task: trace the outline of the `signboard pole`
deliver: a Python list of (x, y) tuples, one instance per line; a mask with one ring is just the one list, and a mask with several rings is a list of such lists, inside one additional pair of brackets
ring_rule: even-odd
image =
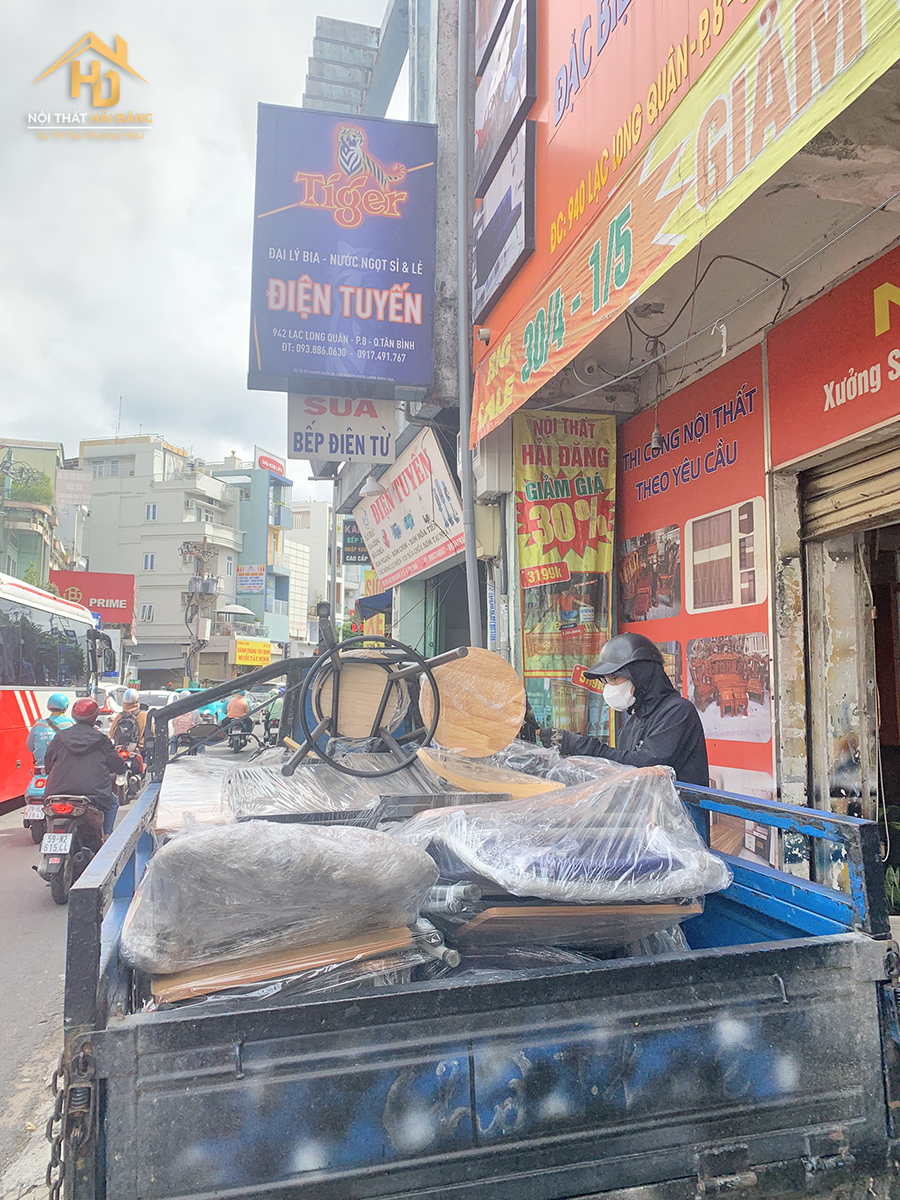
[(331, 551), (331, 576), (329, 584), (329, 603), (331, 607), (331, 613), (332, 621), (336, 620), (337, 599), (337, 568), (338, 564), (337, 551), (338, 516), (337, 505), (337, 480), (335, 479), (333, 489), (331, 529), (330, 533)]
[(457, 132), (458, 140), (457, 169), (458, 299), (460, 463), (462, 511), (465, 540), (465, 567), (467, 591), (470, 646), (482, 647), (481, 607), (478, 580), (478, 564), (475, 525), (473, 469), (469, 435), (472, 403), (472, 382), (469, 365), (471, 330), (470, 316), (469, 205), (469, 169), (470, 143), (469, 98), (471, 77), (469, 59), (469, 3), (463, 2), (459, 6), (457, 106)]

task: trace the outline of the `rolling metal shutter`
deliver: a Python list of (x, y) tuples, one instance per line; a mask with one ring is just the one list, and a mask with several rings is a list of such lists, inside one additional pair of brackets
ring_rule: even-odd
[(900, 520), (900, 438), (895, 437), (805, 472), (801, 477), (803, 505), (802, 532), (804, 538), (820, 538), (841, 531), (885, 525)]

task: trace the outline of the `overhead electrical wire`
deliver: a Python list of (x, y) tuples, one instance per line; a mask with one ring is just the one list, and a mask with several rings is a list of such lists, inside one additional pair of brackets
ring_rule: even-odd
[[(552, 410), (577, 401), (630, 379), (669, 354), (683, 347), (728, 319), (764, 295), (779, 282), (786, 284), (788, 277), (805, 266), (900, 197), (900, 188), (881, 203), (806, 257), (780, 274), (738, 256), (720, 255), (711, 260), (699, 281), (700, 285), (710, 266), (719, 258), (730, 258), (757, 268), (773, 276), (773, 281), (749, 297), (670, 348), (665, 349), (654, 358), (624, 372), (606, 383), (599, 384), (582, 392), (551, 404), (544, 405), (543, 410)], [(648, 335), (627, 310), (625, 314), (628, 321), (642, 335), (658, 339), (671, 329), (691, 300), (689, 296), (669, 325), (660, 334)], [(775, 315), (762, 329), (775, 324), (783, 309), (787, 294), (785, 289)]]

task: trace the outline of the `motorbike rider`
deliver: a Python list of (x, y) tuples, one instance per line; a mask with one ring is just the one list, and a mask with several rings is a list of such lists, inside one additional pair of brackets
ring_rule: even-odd
[(86, 797), (104, 813), (103, 827), (104, 835), (108, 836), (113, 830), (118, 805), (113, 786), (113, 779), (121, 771), (122, 763), (109, 738), (93, 725), (100, 710), (95, 700), (82, 697), (73, 704), (72, 711), (73, 725), (58, 732), (46, 750), (45, 763), (48, 773), (46, 793), (48, 797), (59, 795), (74, 795)]
[(128, 688), (124, 694), (122, 711), (115, 716), (110, 726), (109, 736), (115, 746), (135, 745), (143, 751), (147, 712), (140, 708), (140, 694), (137, 689)]
[(563, 755), (589, 755), (636, 767), (667, 765), (674, 769), (677, 781), (706, 787), (710, 783), (706, 744), (700, 716), (692, 703), (676, 691), (664, 669), (662, 655), (654, 643), (642, 634), (624, 633), (610, 639), (603, 647), (597, 664), (585, 672), (585, 677), (604, 680), (603, 696), (610, 708), (628, 714), (615, 748), (595, 737), (545, 728), (539, 730), (541, 744), (557, 747)]
[(250, 711), (250, 704), (246, 691), (242, 691), (229, 698), (226, 710), (226, 720), (228, 724), (236, 720), (241, 720), (243, 729), (248, 732), (253, 732), (253, 722), (249, 715)]
[(26, 742), (27, 749), (31, 752), (36, 769), (44, 767), (46, 749), (59, 730), (71, 727), (75, 723), (67, 714), (69, 702), (64, 693), (53, 693), (47, 701), (48, 715), (36, 721), (29, 732)]

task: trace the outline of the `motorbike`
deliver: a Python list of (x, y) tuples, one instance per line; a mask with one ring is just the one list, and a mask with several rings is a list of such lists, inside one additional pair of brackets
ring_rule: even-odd
[(130, 803), (140, 789), (146, 772), (146, 767), (139, 749), (136, 745), (124, 746), (116, 746), (116, 751), (123, 762), (123, 774), (124, 782), (117, 786), (117, 796), (119, 805), (124, 806)]
[(263, 727), (264, 735), (262, 740), (264, 745), (275, 746), (277, 743), (280, 720), (278, 716), (272, 716), (268, 708), (263, 711)]
[[(103, 812), (89, 797), (74, 795), (56, 795), (45, 800), (43, 808), (48, 828), (41, 842), (41, 862), (34, 869), (49, 884), (52, 898), (59, 905), (67, 904), (70, 890), (103, 844)], [(121, 776), (115, 780), (118, 787), (122, 780)]]
[(40, 843), (46, 830), (46, 820), (44, 810), (44, 799), (46, 783), (46, 773), (43, 768), (35, 765), (32, 772), (32, 777), (25, 792), (25, 807), (23, 811), (23, 823), (25, 828), (29, 830), (34, 843)]
[(251, 740), (259, 741), (248, 727), (251, 723), (248, 718), (229, 719), (227, 727), (229, 748), (235, 753), (239, 753), (248, 745)]

